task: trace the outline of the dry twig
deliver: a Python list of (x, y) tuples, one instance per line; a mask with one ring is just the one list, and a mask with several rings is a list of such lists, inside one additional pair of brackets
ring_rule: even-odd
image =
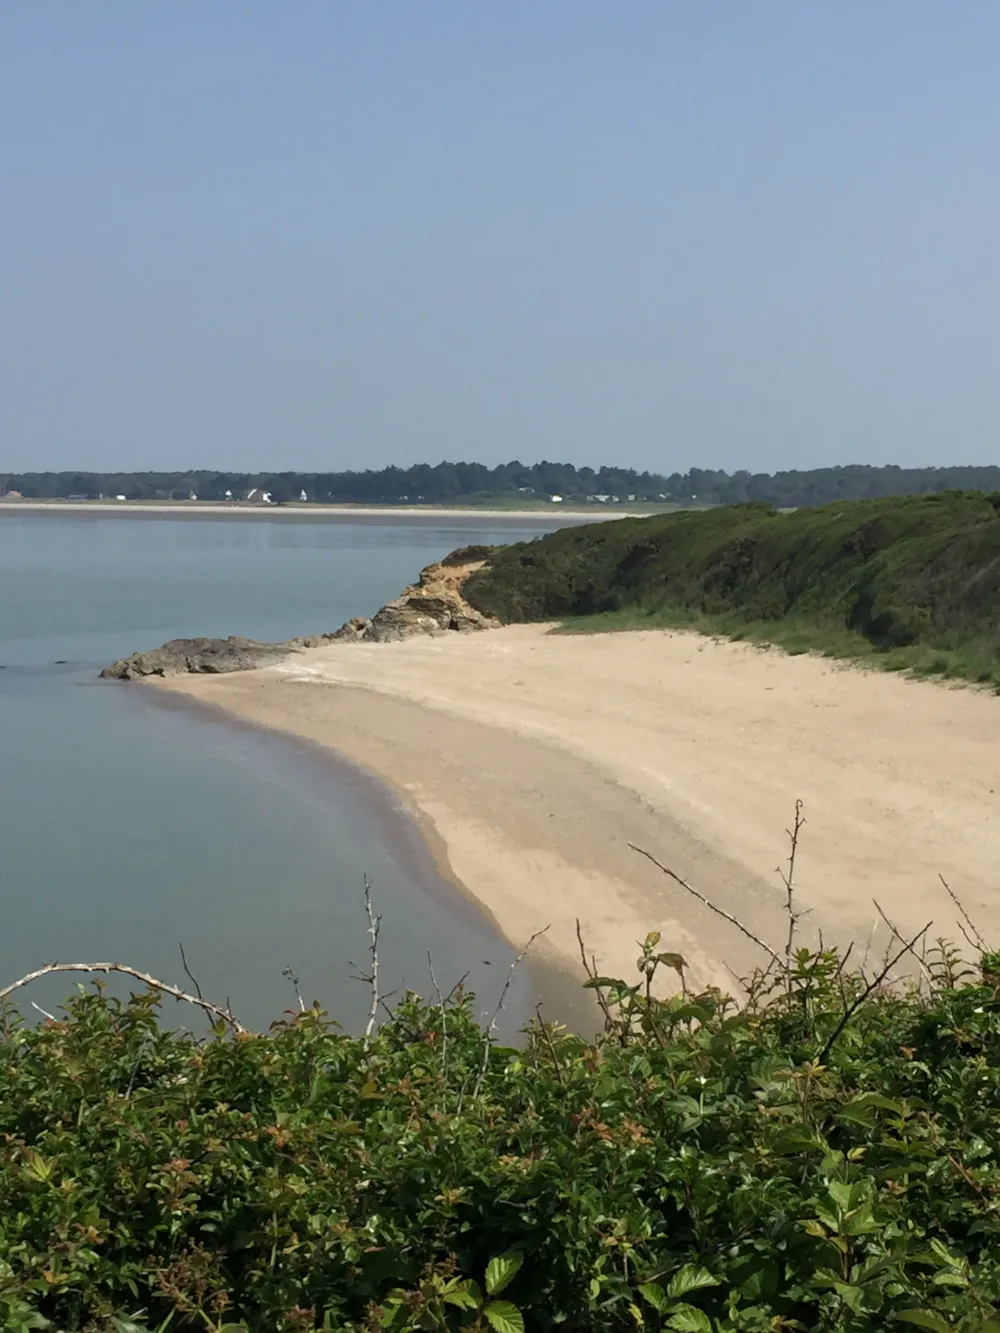
[(130, 976), (144, 983), (148, 987), (200, 1008), (211, 1016), (224, 1022), (236, 1033), (243, 1034), (248, 1031), (234, 1017), (230, 1008), (217, 1005), (198, 996), (190, 994), (173, 985), (161, 981), (147, 973), (118, 962), (76, 963), (62, 963), (56, 962), (45, 965), (27, 974), (0, 990), (0, 1002), (17, 990), (46, 975), (57, 973), (97, 973), (101, 974), (118, 973)]
[(824, 1064), (834, 1044), (847, 1025), (853, 1015), (886, 978), (893, 967), (929, 930), (934, 921), (930, 921), (909, 941), (904, 941), (904, 946), (897, 955), (887, 961), (883, 969), (868, 985), (845, 1010), (844, 1014), (822, 1048), (816, 1059), (816, 1064)]
[[(589, 980), (594, 981), (597, 977), (596, 958), (592, 955), (588, 962), (585, 945), (583, 940), (580, 919), (576, 918), (576, 933), (579, 945), (583, 967)], [(617, 1031), (618, 1026), (615, 1022), (605, 996), (599, 987), (593, 987), (593, 992), (605, 1018), (607, 1032)], [(626, 1038), (619, 1029), (618, 1036), (620, 1044), (626, 1045)]]
[(560, 1085), (565, 1086), (565, 1081), (551, 1033), (541, 1014), (541, 1007), (540, 1002), (535, 1004), (535, 1011), (540, 1030), (547, 1045), (551, 1056), (555, 1072)]
[(365, 1043), (369, 1042), (375, 1026), (380, 1000), (378, 985), (379, 958), (378, 953), (378, 942), (382, 917), (373, 913), (370, 881), (366, 873), (364, 879), (364, 901), (369, 924), (368, 933), (370, 939), (371, 969), (370, 973), (362, 973), (355, 963), (349, 963), (356, 971), (356, 979), (363, 981), (371, 987), (371, 1002), (364, 1034)]
[[(901, 943), (906, 944), (905, 939), (878, 903), (873, 897), (873, 902), (879, 915), (888, 927), (895, 938)], [(907, 951), (911, 952), (914, 958), (930, 982), (933, 981), (933, 974), (924, 960), (911, 946), (907, 946)]]
[[(786, 832), (790, 842), (790, 851), (786, 869), (779, 865), (775, 870), (781, 879), (786, 891), (786, 908), (788, 919), (788, 933), (786, 942), (785, 955), (788, 984), (791, 988), (791, 961), (797, 924), (802, 914), (794, 909), (794, 882), (796, 858), (801, 830), (805, 822), (802, 812), (803, 808), (803, 801), (796, 799), (793, 827)], [(822, 952), (822, 940), (820, 946)]]
[(194, 986), (195, 993), (199, 999), (203, 999), (203, 994), (200, 985), (190, 969), (187, 960), (183, 944), (180, 940), (178, 944), (182, 962), (183, 969), (185, 973)]
[(282, 974), (292, 985), (300, 1013), (304, 1012), (306, 1007), (300, 991), (300, 985), (298, 976), (294, 972), (290, 965), (282, 969)]
[(441, 1015), (442, 1033), (442, 1078), (447, 1079), (447, 1023), (446, 1004), (436, 978), (431, 951), (427, 950), (427, 955), (431, 980), (438, 1000)]
[(489, 1055), (496, 1026), (516, 970), (536, 939), (548, 931), (550, 927), (546, 926), (533, 933), (517, 956), (513, 959), (489, 1024), (484, 1035), (484, 1049), (482, 1062), (472, 1095), (474, 1101), (478, 1095), (488, 1067)]
[(959, 922), (962, 932), (971, 947), (978, 947), (983, 954), (991, 951), (972, 921), (962, 903), (943, 876), (939, 873), (939, 878), (942, 884), (961, 914), (965, 922), (975, 939), (974, 945)]
[(628, 846), (647, 859), (661, 871), (676, 882), (714, 912), (734, 925), (749, 939), (768, 954), (780, 967), (782, 963), (781, 956), (733, 915), (718, 907), (675, 872), (660, 862), (649, 852), (629, 841)]

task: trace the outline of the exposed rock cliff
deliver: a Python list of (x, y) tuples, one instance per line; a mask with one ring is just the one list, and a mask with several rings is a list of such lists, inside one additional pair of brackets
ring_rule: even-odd
[(418, 634), (431, 634), (448, 631), (469, 632), (496, 627), (500, 622), (480, 613), (462, 598), (461, 587), (470, 574), (483, 567), (490, 547), (467, 547), (454, 552), (439, 563), (428, 566), (421, 573), (417, 583), (409, 586), (395, 599), (384, 606), (369, 620), (351, 619), (332, 636), (342, 640), (374, 642), (392, 641)]
[(368, 619), (352, 619), (335, 631), (292, 639), (281, 643), (266, 643), (235, 636), (224, 639), (197, 638), (173, 640), (151, 651), (135, 653), (103, 669), (102, 677), (134, 681), (149, 676), (210, 673), (214, 674), (243, 671), (276, 664), (293, 653), (333, 642), (386, 642), (420, 634), (433, 634), (451, 631), (470, 632), (495, 627), (499, 622), (477, 611), (463, 599), (460, 589), (468, 576), (484, 566), (490, 547), (467, 547), (422, 570), (418, 580)]

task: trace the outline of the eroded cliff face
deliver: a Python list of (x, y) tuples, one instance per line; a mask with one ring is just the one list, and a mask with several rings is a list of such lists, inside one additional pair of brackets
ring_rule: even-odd
[(346, 622), (332, 637), (339, 640), (374, 642), (392, 641), (418, 634), (431, 634), (450, 631), (471, 632), (497, 627), (499, 622), (482, 614), (465, 601), (461, 589), (466, 579), (485, 564), (490, 548), (470, 547), (456, 551), (439, 563), (425, 567), (415, 584), (408, 586), (398, 597), (381, 608), (370, 620), (357, 619)]
[(198, 638), (173, 640), (155, 649), (130, 655), (103, 669), (101, 677), (128, 680), (184, 674), (217, 674), (249, 670), (273, 665), (302, 650), (335, 642), (388, 642), (420, 634), (467, 633), (496, 627), (499, 622), (479, 612), (463, 599), (461, 589), (467, 577), (484, 566), (491, 549), (487, 547), (465, 547), (453, 553), (440, 562), (426, 567), (415, 582), (368, 619), (353, 618), (335, 631), (301, 637), (278, 643), (268, 643), (232, 636), (225, 639)]

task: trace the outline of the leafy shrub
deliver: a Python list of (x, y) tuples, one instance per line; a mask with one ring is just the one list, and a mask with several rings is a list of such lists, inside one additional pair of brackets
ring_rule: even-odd
[(715, 618), (709, 628), (738, 633), (744, 626), (777, 627), (787, 623), (812, 636), (816, 647), (828, 647), (831, 633), (854, 638), (854, 649), (887, 653), (909, 645), (959, 652), (953, 667), (974, 679), (1000, 671), (1000, 636), (995, 611), (1000, 594), (1000, 516), (993, 498), (977, 492), (947, 492), (937, 495), (836, 503), (784, 514), (760, 503), (619, 521), (560, 531), (535, 541), (493, 550), (487, 568), (470, 577), (463, 590), (473, 605), (508, 622), (632, 612), (626, 623), (633, 628), (637, 616)]
[(193, 1037), (158, 1025), (156, 997), (142, 993), (125, 1002), (81, 987), (62, 1020), (29, 1030), (8, 1010), (0, 1058), (0, 1327), (11, 1330), (378, 1330), (666, 1329), (710, 1333), (816, 1330), (858, 1333), (902, 1327), (986, 1333), (1000, 1325), (1000, 1013), (994, 956), (972, 977), (946, 948), (930, 958), (931, 988), (873, 991), (831, 951), (794, 954), (786, 973), (758, 973), (741, 1008), (717, 991), (655, 999), (650, 980), (660, 965), (684, 973), (683, 958), (660, 952), (656, 933), (646, 938), (638, 983), (593, 978), (607, 1016), (605, 1033), (589, 1042), (553, 1026), (530, 1026), (522, 1050), (493, 1046), (475, 1022), (470, 996), (430, 1005), (411, 995), (371, 1040), (348, 1037), (315, 1008), (282, 1020), (266, 1035)]

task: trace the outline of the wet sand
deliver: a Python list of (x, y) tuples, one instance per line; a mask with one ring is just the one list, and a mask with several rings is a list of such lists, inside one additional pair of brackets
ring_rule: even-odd
[[(784, 856), (796, 798), (806, 803), (796, 882), (803, 941), (868, 942), (875, 917), (874, 896), (901, 929), (916, 930), (933, 918), (932, 933), (959, 939), (955, 910), (938, 877), (948, 878), (987, 939), (1000, 939), (1000, 700), (992, 696), (669, 630), (590, 636), (552, 635), (542, 626), (517, 626), (478, 635), (412, 639), (396, 644), (339, 644), (303, 653), (277, 667), (232, 676), (173, 678), (159, 687), (220, 706), (233, 715), (335, 748), (391, 785), (419, 821), (441, 866), (477, 900), (515, 947), (548, 924), (543, 947), (554, 962), (577, 961), (576, 917), (601, 970), (634, 977), (638, 940), (651, 927), (688, 960), (692, 984), (733, 986), (733, 977), (765, 959), (758, 949), (628, 846), (642, 846), (781, 952), (785, 938), (784, 891), (775, 869)], [(890, 938), (881, 925), (870, 946), (879, 955)]]

